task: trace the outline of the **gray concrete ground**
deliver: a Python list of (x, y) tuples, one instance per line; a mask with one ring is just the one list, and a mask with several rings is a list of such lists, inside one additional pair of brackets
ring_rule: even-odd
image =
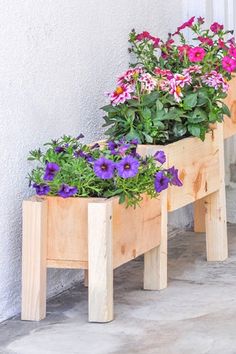
[(18, 317), (5, 322), (0, 325), (0, 354), (7, 354), (134, 354), (236, 354), (236, 225), (229, 225), (229, 243), (230, 257), (226, 262), (206, 264), (205, 255), (205, 236), (191, 232), (184, 232), (169, 240), (169, 263), (168, 267), (169, 284), (168, 289), (160, 292), (142, 291), (142, 282), (143, 264), (142, 260), (133, 261), (115, 271), (115, 320), (107, 324), (87, 324), (87, 289), (81, 284), (49, 301), (47, 309), (47, 318), (39, 323), (27, 322), (21, 322)]

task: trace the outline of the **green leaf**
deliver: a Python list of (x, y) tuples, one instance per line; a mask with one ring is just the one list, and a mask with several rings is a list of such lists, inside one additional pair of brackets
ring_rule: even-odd
[(184, 113), (180, 110), (175, 108), (170, 110), (166, 113), (164, 113), (164, 115), (159, 119), (162, 120), (172, 120), (181, 121), (180, 116)]
[(227, 117), (231, 117), (231, 113), (227, 105), (223, 102), (221, 102), (222, 105), (221, 110), (223, 114), (229, 116)]
[(218, 117), (216, 113), (212, 111), (211, 110), (208, 116), (209, 120), (209, 122), (214, 123), (212, 122), (216, 122)]
[(143, 117), (148, 120), (151, 118), (151, 111), (148, 107), (144, 107), (144, 109), (142, 111)]
[(197, 102), (197, 97), (198, 97), (197, 93), (193, 93), (188, 95), (187, 95), (184, 100), (184, 104), (186, 107), (193, 108), (196, 106)]
[(138, 139), (139, 142), (141, 142), (139, 133), (133, 128), (131, 128), (130, 132), (125, 136), (128, 142), (129, 141), (133, 139)]
[(186, 134), (187, 130), (186, 126), (181, 123), (177, 122), (176, 122), (173, 127), (173, 132), (175, 137), (180, 137)]
[(207, 114), (204, 110), (198, 107), (196, 107), (193, 112), (189, 115), (188, 120), (191, 123), (197, 123), (205, 121), (208, 119)]
[(110, 113), (114, 113), (118, 111), (118, 108), (115, 107), (111, 105), (107, 105), (100, 108), (106, 112)]
[(119, 204), (123, 204), (125, 201), (125, 195), (126, 194), (122, 193), (119, 198)]
[(159, 100), (157, 100), (156, 103), (156, 107), (157, 111), (162, 111), (163, 109), (163, 105), (161, 101)]
[(141, 133), (144, 135), (144, 136), (147, 143), (152, 143), (153, 142), (153, 138), (148, 134), (144, 132)]
[(154, 91), (149, 94), (143, 96), (142, 99), (142, 104), (144, 105), (148, 105), (152, 104), (158, 99), (159, 93), (156, 91)]
[(200, 137), (201, 131), (200, 126), (198, 125), (189, 124), (188, 127), (188, 131), (189, 131), (191, 135), (198, 137)]

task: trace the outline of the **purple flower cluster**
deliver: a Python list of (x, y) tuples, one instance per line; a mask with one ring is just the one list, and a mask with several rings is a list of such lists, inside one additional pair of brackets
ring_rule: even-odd
[(57, 172), (59, 172), (60, 168), (56, 163), (52, 162), (48, 162), (46, 165), (46, 169), (43, 179), (46, 181), (52, 181), (54, 178)]
[(172, 185), (179, 186), (179, 187), (183, 185), (181, 181), (178, 176), (178, 169), (174, 169), (176, 168), (174, 166), (164, 171), (160, 171), (156, 173), (154, 183), (156, 192), (160, 193), (162, 191), (168, 188), (169, 184)]
[(120, 160), (119, 162), (115, 163), (111, 160), (104, 157), (102, 157), (95, 161), (94, 166), (94, 172), (96, 176), (102, 179), (110, 179), (114, 177), (115, 170), (117, 170), (118, 175), (123, 178), (131, 178), (137, 175), (139, 166), (139, 161), (132, 156), (128, 155)]

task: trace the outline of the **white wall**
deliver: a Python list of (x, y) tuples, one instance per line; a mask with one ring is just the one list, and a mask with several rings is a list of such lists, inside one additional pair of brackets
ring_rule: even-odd
[[(77, 134), (82, 131), (86, 134), (88, 141), (101, 137), (101, 113), (98, 108), (105, 104), (103, 92), (113, 88), (115, 79), (128, 65), (127, 40), (129, 31), (134, 27), (139, 31), (146, 29), (162, 35), (173, 30), (181, 21), (181, 1), (167, 0), (56, 0), (1, 0), (0, 5), (0, 165), (0, 198), (0, 321), (20, 312), (21, 241), (21, 201), (30, 194), (25, 177), (31, 166), (26, 160), (28, 151), (39, 146), (48, 139), (58, 137), (63, 134)], [(81, 273), (74, 271), (57, 271), (49, 271), (49, 296), (70, 286), (72, 282), (79, 279)]]

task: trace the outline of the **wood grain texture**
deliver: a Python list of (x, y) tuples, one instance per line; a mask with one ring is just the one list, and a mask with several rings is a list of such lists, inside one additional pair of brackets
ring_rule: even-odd
[(47, 230), (47, 202), (37, 198), (32, 198), (32, 200), (27, 200), (23, 202), (23, 235), (22, 258), (22, 299), (21, 320), (27, 320), (38, 321), (46, 317), (46, 252)]
[(142, 155), (148, 155), (153, 154), (158, 150), (164, 150), (168, 159), (166, 164), (168, 168), (174, 166), (179, 169), (179, 176), (183, 183), (183, 187), (180, 188), (173, 186), (168, 189), (167, 203), (168, 211), (173, 211), (191, 203), (219, 189), (219, 181), (218, 177), (219, 173), (219, 146), (218, 131), (217, 129), (206, 134), (206, 138), (204, 142), (197, 138), (191, 137), (164, 146), (144, 145), (140, 145), (138, 148), (138, 152)]
[(161, 229), (156, 228), (156, 232), (160, 232), (160, 244), (144, 254), (144, 290), (159, 290), (163, 289), (167, 287), (167, 241), (168, 237), (167, 232), (167, 214), (168, 216), (167, 207), (167, 191), (163, 191), (160, 198), (161, 210)]
[(88, 237), (89, 259), (89, 322), (110, 322), (113, 318), (113, 249), (112, 244), (113, 240), (112, 229), (112, 200), (98, 203), (92, 202), (88, 204)]
[(205, 201), (205, 197), (194, 202), (194, 232), (198, 233), (202, 233), (206, 232), (205, 217), (206, 212)]
[[(77, 268), (88, 269), (88, 202), (102, 202), (106, 199), (86, 198), (70, 198), (64, 199), (56, 197), (48, 197), (48, 227), (47, 258), (47, 267), (54, 268)], [(160, 244), (160, 229), (161, 225), (160, 210), (160, 199), (150, 199), (144, 195), (143, 200), (136, 209), (128, 208), (123, 204), (119, 204), (118, 198), (111, 198), (113, 213), (113, 219), (112, 223), (113, 231), (113, 267), (115, 268), (131, 260)]]
[(225, 104), (229, 107), (231, 113), (231, 117), (230, 118), (226, 116), (224, 118), (224, 137), (225, 139), (230, 137), (236, 134), (236, 77), (229, 82), (229, 90), (226, 99), (224, 100)]
[(219, 153), (220, 159), (219, 164), (220, 168), (218, 177), (220, 182), (220, 188), (215, 192), (211, 194), (205, 198), (206, 214), (206, 226), (207, 260), (210, 261), (222, 261), (228, 258), (228, 247), (226, 217), (226, 202), (225, 191), (224, 154), (223, 125), (219, 124), (217, 129), (219, 133)]

